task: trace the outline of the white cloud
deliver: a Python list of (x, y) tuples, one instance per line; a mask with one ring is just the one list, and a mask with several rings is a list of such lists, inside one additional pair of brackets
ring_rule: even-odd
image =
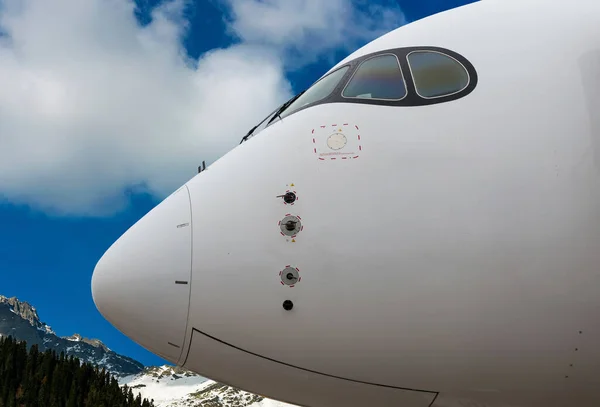
[[(374, 34), (374, 22), (368, 19), (352, 30), (338, 22), (333, 35), (325, 28), (327, 20), (311, 18), (308, 14), (331, 16), (346, 9), (345, 18), (360, 22), (349, 1), (298, 2), (300, 9), (289, 8), (287, 0), (269, 3), (274, 16), (290, 18), (288, 24), (259, 28), (255, 11), (262, 6), (259, 0), (231, 0), (235, 18), (230, 23), (243, 40), (240, 44), (206, 53), (197, 61), (189, 61), (181, 47), (181, 36), (186, 27), (181, 2), (172, 2), (155, 9), (152, 23), (142, 28), (134, 17), (134, 3), (128, 0), (0, 0), (0, 39), (0, 196), (14, 203), (23, 203), (55, 214), (108, 215), (122, 208), (126, 201), (124, 188), (140, 185), (162, 198), (190, 178), (201, 160), (212, 161), (236, 145), (243, 134), (277, 105), (291, 96), (291, 87), (286, 79), (281, 51), (292, 48), (304, 50), (309, 58), (340, 45), (349, 31), (361, 36)], [(305, 48), (308, 40), (322, 37), (324, 46), (310, 51)]]
[(231, 31), (244, 41), (272, 45), (284, 54), (288, 63), (296, 65), (311, 61), (316, 57), (335, 49), (342, 49), (349, 52), (354, 50), (358, 44), (371, 40), (405, 23), (406, 19), (398, 7), (386, 7), (364, 0), (226, 0), (232, 11), (229, 23)]

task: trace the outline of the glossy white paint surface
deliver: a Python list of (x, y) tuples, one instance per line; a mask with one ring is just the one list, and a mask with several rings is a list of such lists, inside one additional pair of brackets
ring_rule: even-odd
[[(174, 306), (153, 306), (142, 291), (130, 290), (128, 298), (109, 306), (106, 299), (125, 295), (101, 260), (94, 277), (94, 297), (103, 315), (132, 339), (165, 356), (166, 330), (185, 340), (182, 353), (166, 354), (169, 359), (205, 376), (272, 398), (310, 407), (385, 405), (452, 407), (561, 407), (600, 405), (600, 169), (600, 2), (580, 0), (569, 5), (545, 1), (487, 0), (418, 21), (383, 36), (346, 58), (347, 62), (368, 53), (406, 46), (439, 46), (459, 53), (474, 65), (480, 80), (472, 94), (451, 102), (419, 107), (394, 107), (340, 103), (320, 105), (291, 114), (239, 146), (187, 183), (192, 204), (193, 255), (190, 312), (184, 337), (181, 320), (171, 320)], [(139, 222), (146, 227), (142, 237), (129, 232), (122, 239), (131, 245), (107, 255), (123, 274), (165, 282), (154, 286), (165, 298), (183, 302), (177, 286), (167, 286), (183, 268), (187, 237), (177, 246), (171, 234), (156, 233), (182, 222), (187, 209), (169, 208), (168, 199)], [(352, 159), (318, 160), (332, 133), (343, 133), (347, 142), (339, 151), (353, 152)], [(164, 260), (142, 273), (136, 262), (140, 248), (151, 244)], [(304, 228), (294, 240), (281, 235), (279, 223), (287, 214), (300, 216)], [(293, 288), (282, 284), (279, 272), (287, 266), (298, 267), (301, 280)], [(294, 189), (300, 198), (292, 207), (277, 197)], [(149, 332), (144, 320), (162, 320)], [(127, 306), (140, 311), (140, 315), (125, 315)], [(281, 305), (287, 299), (295, 306), (288, 312)], [(169, 211), (170, 225), (157, 220)]]
[(187, 323), (190, 290), (191, 264), (191, 211), (188, 189), (184, 186), (166, 199), (132, 227), (116, 242), (110, 247), (97, 264), (92, 279), (92, 292), (95, 303), (99, 310), (114, 326), (149, 350), (169, 360), (176, 362), (180, 355)]

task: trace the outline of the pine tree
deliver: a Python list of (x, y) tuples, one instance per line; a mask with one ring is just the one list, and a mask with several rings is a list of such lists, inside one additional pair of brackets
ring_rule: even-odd
[(68, 399), (66, 405), (66, 407), (78, 407), (77, 400), (76, 386), (74, 385), (72, 385), (70, 390)]
[(25, 342), (17, 342), (11, 337), (1, 337), (0, 342), (0, 407), (33, 407), (37, 406), (52, 407), (153, 407), (153, 403), (146, 399), (142, 400), (140, 395), (134, 397), (131, 388), (120, 388), (116, 379), (104, 370), (100, 370), (88, 363), (81, 364), (77, 358), (67, 357), (62, 352), (59, 356), (53, 351), (39, 352), (37, 346), (32, 346), (28, 353)]

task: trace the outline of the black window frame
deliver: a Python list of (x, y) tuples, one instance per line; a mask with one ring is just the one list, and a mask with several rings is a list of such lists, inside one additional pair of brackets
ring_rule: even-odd
[[(287, 115), (284, 119), (306, 109), (323, 104), (340, 103), (400, 107), (411, 107), (426, 106), (450, 102), (466, 97), (478, 86), (478, 74), (474, 66), (469, 60), (458, 53), (449, 49), (433, 46), (412, 46), (382, 50), (363, 55), (340, 66), (318, 79), (315, 84), (325, 77), (340, 69), (349, 66), (349, 68), (329, 96), (302, 107)], [(466, 70), (469, 77), (469, 84), (463, 89), (455, 93), (431, 98), (423, 97), (418, 94), (407, 56), (414, 51), (430, 51), (446, 55), (458, 61)], [(398, 58), (407, 93), (403, 99), (395, 100), (350, 98), (342, 96), (343, 90), (354, 75), (356, 71), (364, 61), (380, 55), (393, 54)], [(269, 124), (266, 128), (280, 121), (280, 119)]]

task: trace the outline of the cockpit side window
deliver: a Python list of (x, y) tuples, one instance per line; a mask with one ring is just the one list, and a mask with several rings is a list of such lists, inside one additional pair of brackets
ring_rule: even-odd
[(330, 95), (342, 79), (349, 68), (349, 66), (344, 66), (322, 78), (305, 91), (305, 92), (280, 114), (281, 119), (282, 118), (289, 115), (301, 108), (307, 105), (323, 99)]
[(439, 52), (433, 51), (413, 51), (407, 55), (407, 58), (417, 93), (420, 97), (428, 99), (442, 97), (452, 95), (462, 91), (469, 85), (470, 78), (467, 69), (457, 60), (449, 56)]
[(407, 95), (407, 91), (400, 64), (397, 56), (393, 54), (385, 54), (372, 57), (362, 62), (355, 72), (351, 79), (342, 92), (342, 97), (348, 98), (390, 100), (396, 101), (402, 99)]

